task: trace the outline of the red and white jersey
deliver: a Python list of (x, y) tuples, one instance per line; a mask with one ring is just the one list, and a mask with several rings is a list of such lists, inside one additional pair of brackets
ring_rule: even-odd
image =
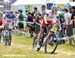
[(3, 19), (0, 19), (0, 26), (3, 25)]
[(4, 26), (5, 21), (2, 17), (0, 20), (0, 29), (5, 27)]
[(42, 18), (44, 19), (39, 20), (43, 27), (44, 25), (44, 28), (47, 24), (50, 25), (54, 24), (53, 23), (52, 21), (47, 21), (49, 20)]
[(9, 29), (13, 29), (13, 20), (11, 19), (5, 19), (4, 24), (8, 24), (9, 28)]

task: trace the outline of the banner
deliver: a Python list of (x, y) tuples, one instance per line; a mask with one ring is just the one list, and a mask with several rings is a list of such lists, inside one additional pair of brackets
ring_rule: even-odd
[(64, 7), (64, 4), (58, 4), (59, 7)]
[(26, 10), (30, 11), (30, 5), (25, 5), (25, 10)]

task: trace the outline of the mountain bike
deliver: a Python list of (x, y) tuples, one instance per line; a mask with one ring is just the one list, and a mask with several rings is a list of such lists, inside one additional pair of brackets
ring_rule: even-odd
[[(6, 45), (11, 46), (11, 38), (12, 40), (11, 30), (13, 27), (14, 26), (9, 26), (9, 24), (5, 24), (4, 27), (3, 32), (2, 30), (2, 34), (3, 44)], [(10, 28), (11, 28), (11, 29), (10, 30)]]
[[(59, 36), (58, 37), (59, 30), (58, 32), (58, 27), (53, 25), (50, 32), (47, 34), (49, 35), (43, 34), (43, 36), (40, 41), (40, 48), (37, 49), (38, 52), (40, 50), (43, 45), (44, 47), (44, 49), (45, 53), (49, 53), (53, 54), (56, 50), (57, 49)], [(37, 41), (37, 35), (39, 34), (36, 34), (33, 41), (33, 50), (36, 49)]]

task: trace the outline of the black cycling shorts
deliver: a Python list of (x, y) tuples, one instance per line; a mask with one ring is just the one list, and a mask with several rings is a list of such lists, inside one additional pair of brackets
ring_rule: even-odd
[(24, 24), (21, 22), (18, 23), (19, 28), (24, 28)]

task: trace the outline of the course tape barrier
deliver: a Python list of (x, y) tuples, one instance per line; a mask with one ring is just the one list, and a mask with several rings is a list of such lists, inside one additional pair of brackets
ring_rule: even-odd
[[(13, 30), (14, 34), (16, 31), (16, 33), (20, 33), (25, 35), (26, 36), (30, 35), (29, 32), (26, 32), (18, 30)], [(75, 38), (75, 34), (70, 37), (66, 36), (61, 38), (58, 39), (60, 40), (68, 40), (70, 38)], [(35, 34), (34, 33), (34, 35), (35, 35)]]

